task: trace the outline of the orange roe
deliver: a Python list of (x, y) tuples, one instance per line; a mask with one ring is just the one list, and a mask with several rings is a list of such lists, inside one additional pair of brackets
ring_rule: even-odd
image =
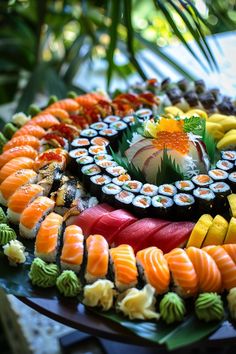
[(174, 132), (160, 131), (158, 134), (157, 138), (153, 139), (152, 141), (154, 146), (159, 150), (163, 150), (164, 148), (169, 149), (175, 150), (179, 152), (184, 155), (188, 153), (189, 151), (189, 139), (187, 134), (183, 132)]

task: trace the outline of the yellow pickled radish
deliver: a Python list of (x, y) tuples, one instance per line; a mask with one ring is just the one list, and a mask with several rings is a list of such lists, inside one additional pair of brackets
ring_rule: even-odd
[(195, 225), (192, 231), (186, 247), (191, 247), (191, 246), (199, 248), (201, 248), (203, 242), (212, 223), (213, 219), (213, 218), (211, 215), (207, 214), (203, 214), (199, 219)]
[(186, 117), (198, 116), (202, 118), (207, 120), (208, 118), (208, 116), (206, 112), (202, 110), (198, 109), (192, 109), (188, 111), (185, 114)]
[(214, 139), (219, 140), (223, 138), (224, 136), (224, 132), (223, 132), (221, 124), (208, 121), (206, 121), (206, 129), (208, 133), (214, 137)]
[(228, 222), (220, 215), (216, 215), (209, 229), (205, 239), (203, 243), (203, 247), (211, 245), (222, 245), (224, 241), (228, 228)]
[(235, 244), (236, 242), (236, 218), (234, 217), (232, 217), (229, 223), (228, 231), (227, 232), (225, 237), (224, 244)]
[(217, 145), (217, 149), (222, 150), (227, 149), (233, 147), (235, 147), (236, 145), (236, 135), (233, 134), (229, 135), (224, 135), (224, 137), (218, 141)]
[(165, 113), (167, 113), (168, 115), (168, 113), (173, 115), (174, 116), (178, 116), (178, 115), (180, 116), (184, 114), (184, 112), (182, 110), (175, 106), (169, 106), (164, 108)]
[(236, 218), (236, 194), (233, 193), (229, 195), (228, 196), (227, 198), (229, 203), (230, 209), (230, 213), (232, 217)]
[(228, 116), (228, 117), (221, 121), (221, 125), (223, 130), (226, 132), (232, 129), (236, 129), (236, 117), (234, 116)]

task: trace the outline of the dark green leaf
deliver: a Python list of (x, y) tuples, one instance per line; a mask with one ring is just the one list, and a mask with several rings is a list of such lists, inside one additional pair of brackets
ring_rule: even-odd
[(163, 157), (162, 157), (160, 166), (158, 169), (156, 179), (156, 185), (160, 185), (164, 183), (172, 183), (179, 180), (183, 180), (185, 178), (182, 172), (180, 167), (168, 154), (166, 149), (164, 149), (163, 152)]
[(220, 157), (220, 154), (216, 146), (217, 146), (217, 144), (212, 135), (207, 132), (207, 130), (206, 129), (203, 137), (203, 141), (205, 144), (207, 153), (209, 157), (211, 164), (213, 164), (214, 165)]
[(191, 132), (196, 135), (203, 137), (205, 133), (205, 128), (206, 124), (205, 119), (201, 119), (203, 118), (192, 116), (194, 117), (186, 118), (184, 120), (184, 130), (186, 133), (190, 133)]

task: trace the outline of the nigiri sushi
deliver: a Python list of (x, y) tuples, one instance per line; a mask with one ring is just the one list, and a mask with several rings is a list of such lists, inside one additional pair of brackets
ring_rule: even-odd
[(67, 269), (72, 270), (77, 273), (79, 273), (83, 261), (84, 249), (84, 236), (83, 236), (81, 228), (75, 225), (70, 225), (65, 228), (65, 230), (63, 240), (63, 246), (60, 258), (60, 261), (62, 269)]
[(38, 150), (40, 146), (40, 140), (35, 137), (31, 135), (24, 135), (20, 136), (13, 138), (6, 143), (3, 148), (3, 151), (6, 151), (18, 146), (30, 146), (34, 148), (36, 150)]
[(21, 169), (33, 169), (34, 167), (34, 160), (30, 158), (26, 157), (17, 157), (15, 158), (14, 158), (4, 165), (0, 170), (0, 183), (2, 183), (7, 177)]
[(44, 189), (44, 195), (48, 196), (49, 195), (54, 192), (58, 190), (63, 183), (68, 179), (68, 177), (64, 175), (59, 166), (55, 163), (52, 163), (44, 167), (38, 171), (38, 184), (42, 186)]
[(126, 244), (124, 244), (117, 247), (110, 249), (110, 255), (113, 266), (115, 278), (115, 285), (119, 291), (123, 291), (136, 286), (138, 281), (138, 272), (134, 252), (132, 247)]
[(236, 265), (232, 259), (223, 247), (219, 246), (207, 246), (201, 249), (205, 251), (206, 252), (213, 258), (217, 265), (221, 273), (222, 279), (222, 284), (224, 289), (229, 290), (234, 287), (236, 287)]
[(88, 283), (92, 283), (99, 279), (107, 278), (106, 277), (108, 271), (109, 257), (109, 251), (108, 244), (106, 240), (103, 236), (99, 235), (91, 235), (86, 239), (87, 259), (87, 263), (86, 267), (85, 278)]
[(191, 261), (187, 254), (182, 248), (176, 248), (164, 255), (166, 259), (173, 278), (174, 283), (176, 287), (176, 292), (178, 292), (181, 296), (186, 297), (196, 295), (198, 290), (198, 281), (197, 274)]
[(53, 212), (46, 216), (46, 217), (41, 224), (36, 237), (35, 246), (35, 253), (34, 251), (35, 256), (40, 258), (47, 262), (56, 262), (56, 257), (59, 237), (61, 232), (62, 227), (63, 217)]
[(53, 162), (57, 163), (63, 171), (65, 169), (68, 159), (68, 152), (60, 148), (56, 148), (54, 149), (50, 149), (38, 155), (35, 161), (35, 170), (38, 170), (47, 165)]
[(138, 265), (142, 268), (146, 282), (153, 286), (155, 289), (157, 294), (162, 294), (168, 291), (170, 279), (170, 273), (167, 262), (164, 256), (162, 251), (156, 247), (151, 247), (144, 249), (137, 252), (136, 257)]
[(33, 202), (26, 207), (21, 215), (20, 220), (19, 230), (22, 237), (29, 238), (35, 238), (36, 235), (41, 223), (46, 215), (48, 215), (53, 209), (55, 204), (54, 201), (44, 196), (39, 196), (41, 197), (36, 198)]
[(61, 122), (66, 123), (70, 123), (71, 121), (70, 117), (67, 111), (63, 109), (59, 108), (54, 108), (50, 106), (48, 108), (44, 110), (43, 115), (46, 112), (51, 114), (61, 121)]
[(57, 119), (52, 115), (48, 113), (43, 114), (45, 115), (39, 115), (32, 118), (26, 125), (30, 125), (34, 124), (39, 126), (45, 129), (48, 129), (54, 125), (59, 123), (58, 119)]
[(11, 149), (4, 152), (0, 155), (0, 168), (2, 167), (11, 160), (18, 157), (27, 157), (33, 159), (35, 159), (38, 154), (36, 150), (29, 146), (18, 146), (20, 147), (11, 148)]
[(30, 135), (35, 137), (39, 139), (41, 139), (46, 133), (46, 132), (43, 128), (38, 125), (33, 125), (33, 124), (31, 125), (25, 125), (16, 132), (13, 136), (13, 138), (21, 136)]
[(0, 203), (5, 206), (7, 206), (7, 202), (11, 195), (20, 187), (28, 183), (32, 183), (36, 182), (37, 178), (37, 175), (35, 171), (31, 169), (20, 169), (6, 178), (1, 184), (0, 187)]
[(199, 292), (217, 292), (221, 291), (222, 287), (222, 279), (221, 274), (213, 258), (206, 252), (202, 249), (195, 247), (189, 247), (185, 250), (192, 263), (194, 267), (197, 274), (198, 280)]
[(43, 195), (43, 188), (37, 184), (26, 184), (15, 191), (15, 193), (9, 198), (8, 203), (7, 216), (9, 221), (17, 225), (20, 221), (20, 217), (24, 210), (31, 202), (38, 197)]
[(73, 112), (78, 110), (79, 106), (79, 104), (73, 99), (67, 98), (56, 102), (49, 106), (50, 110), (51, 109), (59, 108), (67, 111), (68, 112)]
[(224, 249), (232, 259), (236, 265), (236, 244), (225, 244), (221, 246), (224, 248)]

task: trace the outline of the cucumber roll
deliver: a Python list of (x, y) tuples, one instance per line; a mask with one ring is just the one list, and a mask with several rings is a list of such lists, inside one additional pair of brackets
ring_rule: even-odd
[(164, 184), (159, 186), (159, 194), (164, 195), (169, 197), (173, 197), (177, 192), (177, 188), (174, 185), (170, 184)]
[(222, 159), (230, 161), (235, 161), (236, 159), (236, 151), (222, 151), (221, 153)]
[(97, 197), (98, 200), (101, 200), (102, 192), (102, 186), (111, 182), (111, 178), (110, 177), (106, 175), (98, 174), (99, 175), (95, 175), (91, 177), (90, 178), (90, 184), (89, 189), (91, 194)]
[(89, 154), (95, 156), (93, 155), (101, 154), (105, 154), (107, 153), (106, 148), (105, 146), (101, 145), (92, 145), (91, 147), (90, 145), (88, 152), (89, 150)]
[(88, 147), (90, 145), (90, 141), (86, 138), (78, 138), (74, 139), (71, 143), (71, 147), (74, 148), (81, 148)]
[(109, 115), (111, 116), (108, 116), (103, 120), (104, 122), (109, 124), (115, 122), (119, 121), (122, 119), (118, 116), (114, 115)]
[(147, 183), (143, 185), (141, 189), (140, 193), (146, 196), (152, 197), (158, 194), (158, 187), (156, 185)]
[(89, 164), (93, 164), (94, 160), (93, 157), (89, 156), (83, 156), (81, 157), (76, 160), (77, 166), (76, 170), (77, 170), (79, 177), (83, 176), (81, 171), (82, 167)]
[(213, 169), (208, 172), (210, 177), (215, 181), (227, 181), (228, 175), (228, 173), (227, 172), (220, 169)]
[(178, 192), (185, 193), (191, 193), (191, 195), (195, 187), (193, 183), (189, 180), (182, 180), (180, 181), (175, 182), (175, 185), (178, 191)]
[(175, 206), (176, 215), (178, 219), (183, 220), (188, 220), (192, 218), (195, 204), (195, 200), (193, 196), (189, 194), (185, 193), (177, 193), (173, 198), (173, 199)]
[(233, 172), (229, 174), (228, 179), (228, 183), (230, 186), (233, 193), (235, 193), (236, 191), (236, 172)]
[(192, 182), (197, 186), (202, 187), (208, 187), (212, 182), (213, 184), (213, 181), (211, 177), (206, 174), (201, 174), (197, 175), (192, 178)]
[(215, 194), (211, 189), (203, 187), (199, 187), (195, 189), (194, 188), (193, 194), (196, 200), (196, 207), (199, 214), (199, 216), (203, 214), (209, 214), (214, 215), (215, 211), (215, 204), (216, 198)]
[(167, 219), (172, 217), (172, 215), (174, 203), (172, 198), (161, 195), (157, 195), (157, 196), (152, 197), (152, 204), (151, 211), (153, 215), (153, 216), (163, 218), (167, 218)]
[(132, 202), (135, 196), (132, 192), (124, 191), (126, 190), (120, 190), (122, 191), (115, 195), (115, 206), (118, 208), (125, 208), (129, 210), (132, 210)]
[(121, 192), (121, 187), (113, 183), (109, 183), (102, 186), (102, 201), (105, 202), (112, 204), (114, 204), (115, 195), (116, 195)]
[(82, 180), (86, 189), (89, 189), (90, 177), (101, 173), (101, 171), (100, 167), (95, 164), (90, 164), (83, 166), (81, 170), (82, 176)]
[(152, 200), (151, 197), (142, 195), (137, 195), (133, 200), (132, 202), (133, 208), (134, 213), (137, 215), (141, 217), (147, 216), (150, 209)]
[(225, 171), (229, 173), (232, 172), (233, 168), (234, 168), (234, 164), (231, 162), (227, 160), (219, 160), (218, 162), (217, 160), (216, 166), (217, 168)]
[(229, 184), (228, 184), (224, 182), (216, 182), (212, 184), (211, 184), (209, 188), (215, 193), (216, 197), (216, 209), (219, 214), (222, 214), (223, 209), (227, 210), (228, 204), (227, 196), (231, 194), (231, 190)]
[(94, 129), (89, 128), (82, 130), (80, 133), (80, 137), (82, 138), (86, 138), (90, 140), (98, 135), (98, 132)]
[(90, 127), (91, 129), (98, 130), (98, 131), (104, 129), (108, 128), (108, 124), (104, 122), (97, 122), (90, 125)]
[(142, 183), (139, 181), (135, 180), (132, 180), (125, 182), (122, 187), (124, 188), (123, 189), (131, 192), (136, 194), (139, 193), (142, 187)]

